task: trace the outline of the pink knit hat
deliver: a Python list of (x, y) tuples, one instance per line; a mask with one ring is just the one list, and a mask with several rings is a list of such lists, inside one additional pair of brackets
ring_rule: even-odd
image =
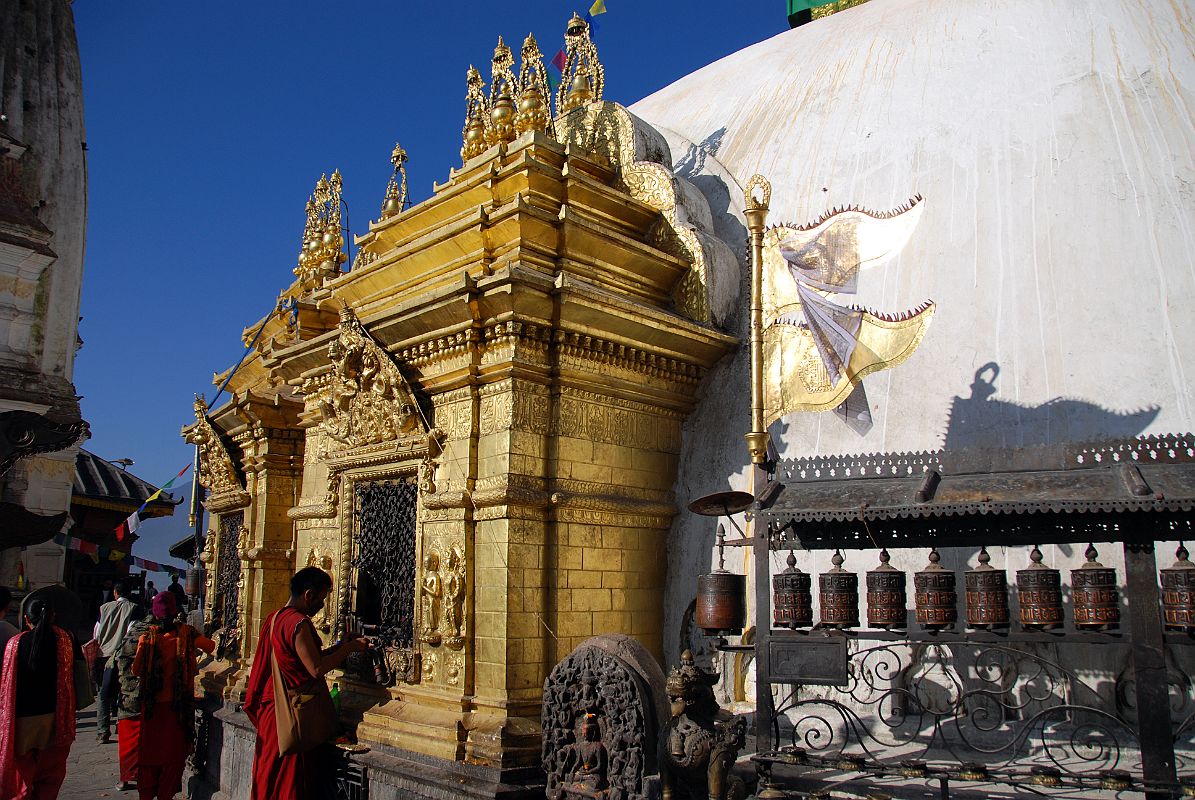
[(172, 619), (177, 613), (177, 607), (176, 599), (173, 593), (169, 591), (164, 591), (155, 595), (151, 604), (151, 611), (154, 617), (164, 620)]

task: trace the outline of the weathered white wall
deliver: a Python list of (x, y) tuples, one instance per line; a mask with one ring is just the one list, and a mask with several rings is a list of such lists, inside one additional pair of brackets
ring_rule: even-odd
[[(903, 366), (865, 379), (875, 425), (862, 436), (832, 413), (789, 415), (771, 429), (782, 457), (1033, 444), (1192, 430), (1195, 358), (1195, 5), (1161, 0), (874, 0), (735, 53), (635, 104), (631, 111), (666, 131), (680, 172), (703, 160), (694, 183), (706, 190), (736, 252), (742, 252), (741, 183), (758, 171), (773, 184), (771, 223), (812, 221), (832, 206), (854, 204), (877, 210), (893, 208), (918, 192), (926, 198), (925, 216), (899, 259), (862, 275), (858, 303), (892, 313), (933, 298), (938, 313), (918, 352)], [(678, 502), (731, 486), (743, 489), (749, 377), (743, 348), (708, 381), (707, 398), (689, 421)], [(673, 531), (667, 629), (675, 635), (699, 573), (708, 567), (712, 530), (706, 521), (682, 514)], [(685, 162), (686, 141), (707, 144), (702, 157)], [(745, 312), (732, 330), (746, 340)]]

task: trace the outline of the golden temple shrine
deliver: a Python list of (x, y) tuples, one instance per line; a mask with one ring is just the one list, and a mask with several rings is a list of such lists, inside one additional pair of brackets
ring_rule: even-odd
[(738, 289), (738, 266), (728, 248), (703, 227), (705, 199), (673, 173), (660, 135), (619, 105), (602, 100), (604, 74), (585, 22), (574, 16), (567, 30), (565, 80), (553, 99), (535, 39), (527, 37), (516, 74), (512, 51), (498, 40), (488, 94), (479, 71), (469, 68), (461, 166), (424, 202), (409, 206), (403, 149), (396, 146), (380, 217), (357, 242), (357, 255), (345, 272), (338, 172), (320, 179), (307, 206), (301, 254), (276, 313), (245, 328), (249, 356), (227, 384), (232, 400), (211, 410), (197, 397), (194, 423), (183, 432), (197, 446), (210, 523), (204, 554), (209, 624), (221, 630), (220, 659), (201, 676), (206, 691), (225, 698), (221, 784), (245, 776), (252, 760), (253, 730), (236, 712), (263, 617), (287, 601), (287, 579), (297, 568), (316, 564), (334, 575), (335, 590), (316, 626), (331, 641), (350, 629), (374, 636), (377, 654), (333, 675), (360, 741), (391, 758), (385, 777), (374, 767), (372, 797), (392, 780), (398, 796), (447, 791), (453, 780), (430, 779), (415, 790), (402, 775), (428, 769), (446, 776), (467, 769), (484, 787), (518, 783), (541, 763), (540, 716), (545, 677), (577, 644), (599, 633), (629, 633), (663, 663), (665, 540), (678, 508), (673, 493), (684, 420), (706, 371), (738, 342), (717, 328), (711, 302), (719, 280)]

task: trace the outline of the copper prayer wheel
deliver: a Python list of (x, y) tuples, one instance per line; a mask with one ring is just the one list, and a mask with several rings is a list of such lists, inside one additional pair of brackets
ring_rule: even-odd
[(741, 633), (746, 620), (745, 596), (746, 592), (746, 576), (731, 573), (724, 569), (724, 527), (719, 525), (717, 533), (717, 544), (719, 555), (719, 568), (711, 573), (698, 576), (698, 592), (696, 612), (697, 625), (707, 636), (736, 635)]
[(1189, 552), (1181, 542), (1176, 552), (1177, 559), (1171, 567), (1160, 570), (1163, 619), (1165, 628), (1189, 631), (1195, 630), (1195, 564), (1188, 560)]
[(799, 570), (796, 566), (796, 558), (791, 550), (787, 557), (787, 569), (773, 576), (774, 623), (775, 627), (789, 627), (794, 628), (812, 626), (813, 620), (811, 586), (812, 580), (810, 575)]
[(868, 624), (875, 629), (906, 628), (907, 614), (906, 574), (890, 565), (890, 555), (886, 549), (882, 549), (879, 558), (881, 563), (877, 568), (866, 573)]
[(1080, 629), (1105, 630), (1118, 627), (1120, 616), (1119, 596), (1115, 570), (1104, 566), (1096, 560), (1099, 555), (1092, 543), (1085, 552), (1087, 562), (1079, 568), (1071, 571), (1071, 580), (1073, 604), (1073, 615), (1075, 627)]
[(1035, 545), (1030, 554), (1030, 566), (1017, 572), (1018, 597), (1020, 606), (1019, 618), (1024, 628), (1046, 630), (1061, 627), (1063, 623), (1063, 614), (1060, 572), (1041, 563), (1043, 558), (1040, 549)]
[(819, 576), (821, 615), (821, 623), (824, 627), (837, 628), (846, 628), (859, 626), (859, 588), (858, 575), (842, 568), (844, 559), (840, 551), (835, 551), (832, 561), (833, 568)]
[(1009, 627), (1010, 619), (1006, 573), (990, 566), (990, 556), (983, 546), (978, 556), (979, 563), (976, 568), (965, 573), (965, 593), (967, 626), (977, 629), (999, 629)]
[(914, 575), (915, 597), (915, 613), (918, 624), (927, 629), (941, 629), (953, 627), (957, 620), (957, 603), (956, 580), (954, 572), (940, 565), (941, 557), (936, 548), (932, 548), (929, 557), (929, 565)]

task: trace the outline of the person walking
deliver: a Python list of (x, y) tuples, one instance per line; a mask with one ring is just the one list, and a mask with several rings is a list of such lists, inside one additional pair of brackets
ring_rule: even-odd
[(135, 786), (138, 774), (138, 752), (140, 745), (141, 699), (140, 681), (131, 671), (141, 637), (149, 632), (153, 624), (153, 619), (146, 619), (146, 611), (138, 605), (131, 616), (128, 629), (113, 659), (116, 669), (118, 688), (116, 708), (120, 780), (116, 788), (120, 791), (127, 791)]
[(28, 604), (25, 619), (27, 630), (11, 638), (4, 651), (4, 670), (0, 685), (0, 798), (16, 800), (56, 800), (65, 775), (68, 755), (76, 734), (74, 666), (78, 648), (69, 634), (55, 624), (55, 609), (44, 599), (36, 599)]
[(193, 748), (194, 726), (194, 682), (197, 672), (196, 650), (213, 653), (216, 644), (187, 624), (178, 624), (174, 593), (160, 591), (152, 603), (153, 624), (139, 639), (130, 671), (139, 681), (140, 730), (137, 751), (137, 789), (141, 800), (170, 800), (179, 792), (186, 758)]
[(95, 638), (99, 645), (103, 668), (97, 707), (97, 738), (103, 744), (111, 743), (111, 714), (116, 701), (118, 689), (115, 665), (113, 659), (125, 635), (135, 605), (126, 595), (126, 588), (123, 582), (118, 581), (112, 584), (113, 600), (101, 606), (99, 620), (95, 628)]
[(0, 679), (3, 674), (3, 654), (8, 640), (19, 633), (19, 629), (6, 619), (12, 603), (12, 596), (8, 587), (0, 586)]
[(144, 591), (144, 599), (147, 604), (151, 602), (158, 592), (153, 581), (147, 581)]
[(185, 611), (187, 608), (188, 597), (184, 589), (179, 583), (179, 575), (176, 573), (171, 573), (171, 582), (166, 589), (175, 596), (176, 605), (177, 611)]
[(284, 607), (267, 617), (262, 626), (246, 691), (244, 709), (257, 732), (250, 800), (312, 800), (320, 797), (329, 774), (326, 744), (311, 751), (281, 755), (279, 748), (272, 665), (276, 661), (285, 688), (294, 688), (319, 678), (338, 666), (352, 653), (364, 651), (369, 644), (363, 637), (355, 637), (325, 649), (320, 649), (318, 636), (309, 618), (321, 612), (333, 584), (330, 575), (316, 567), (307, 567), (296, 572), (290, 582), (291, 597)]

